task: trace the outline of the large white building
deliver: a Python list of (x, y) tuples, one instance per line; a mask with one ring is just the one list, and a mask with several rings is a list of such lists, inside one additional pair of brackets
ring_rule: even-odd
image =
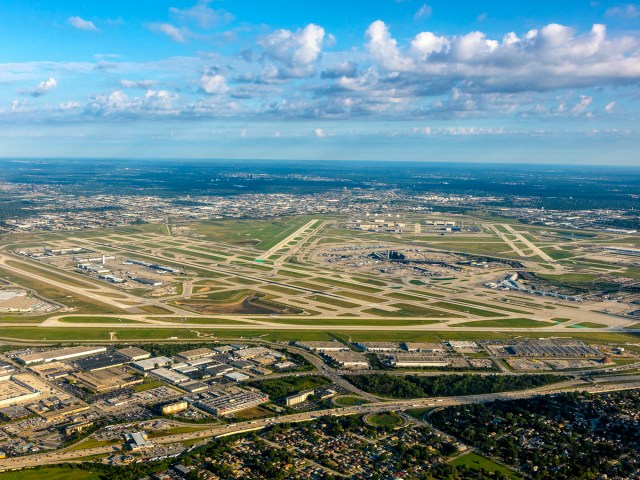
[(15, 359), (26, 365), (38, 363), (66, 360), (93, 355), (99, 353), (106, 352), (106, 347), (80, 347), (70, 347), (22, 355), (19, 356)]

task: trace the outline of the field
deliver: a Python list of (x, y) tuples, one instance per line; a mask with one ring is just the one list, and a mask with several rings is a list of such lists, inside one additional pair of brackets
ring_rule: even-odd
[[(500, 337), (502, 331), (526, 336), (529, 329), (571, 336), (579, 329), (602, 329), (617, 338), (623, 329), (636, 334), (633, 322), (592, 301), (574, 302), (513, 291), (505, 292), (485, 286), (504, 277), (515, 259), (554, 288), (613, 288), (611, 282), (601, 278), (603, 268), (628, 273), (630, 278), (640, 276), (637, 267), (621, 268), (613, 259), (584, 257), (589, 248), (602, 257), (599, 246), (616, 236), (587, 233), (583, 236), (569, 236), (562, 230), (544, 229), (489, 217), (476, 220), (484, 225), (473, 233), (440, 236), (428, 233), (421, 235), (382, 234), (344, 228), (345, 219), (320, 215), (263, 219), (221, 219), (185, 224), (180, 232), (169, 234), (166, 228), (154, 225), (107, 230), (39, 235), (35, 241), (20, 240), (32, 249), (77, 247), (114, 256), (114, 269), (130, 258), (175, 269), (159, 279), (160, 286), (112, 284), (76, 268), (71, 258), (37, 259), (0, 244), (0, 276), (8, 284), (28, 289), (59, 305), (59, 311), (42, 315), (2, 315), (3, 338), (39, 341), (111, 341), (145, 339), (163, 341), (197, 338), (208, 341), (216, 338), (325, 339), (337, 335), (367, 340), (445, 338), (482, 328), (482, 338)], [(423, 275), (421, 268), (390, 263), (379, 269), (368, 261), (382, 243), (425, 260), (433, 274)], [(488, 264), (481, 270), (467, 264), (476, 256)], [(152, 269), (141, 267), (141, 274), (154, 276)]]
[(0, 473), (0, 480), (100, 480), (103, 478), (100, 474), (86, 470), (58, 467), (52, 467), (50, 468), (45, 468), (12, 472), (8, 472)]
[(455, 459), (451, 464), (458, 466), (465, 466), (473, 470), (483, 470), (487, 472), (498, 472), (504, 475), (508, 478), (514, 480), (522, 478), (522, 477), (511, 470), (485, 457), (472, 452), (470, 452)]

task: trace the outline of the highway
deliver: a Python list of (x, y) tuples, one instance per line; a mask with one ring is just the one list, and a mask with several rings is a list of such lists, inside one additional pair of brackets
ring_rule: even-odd
[[(430, 407), (437, 408), (476, 403), (483, 403), (499, 400), (512, 400), (530, 398), (541, 395), (547, 395), (570, 392), (582, 392), (599, 393), (640, 388), (640, 375), (628, 375), (620, 378), (610, 377), (602, 384), (579, 383), (575, 380), (530, 390), (489, 394), (448, 397), (422, 398), (417, 399), (381, 401), (357, 406), (336, 408), (318, 411), (312, 411), (223, 425), (219, 424), (196, 432), (190, 432), (164, 436), (152, 440), (157, 444), (169, 444), (200, 439), (215, 438), (262, 429), (275, 424), (306, 422), (326, 415), (343, 416)], [(0, 471), (75, 461), (79, 458), (120, 452), (119, 447), (111, 445), (81, 450), (65, 450), (0, 460)]]

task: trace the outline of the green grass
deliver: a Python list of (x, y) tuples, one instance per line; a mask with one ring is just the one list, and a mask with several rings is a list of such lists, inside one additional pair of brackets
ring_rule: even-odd
[(280, 269), (278, 272), (279, 275), (282, 275), (295, 278), (307, 278), (311, 275), (300, 273), (301, 272), (296, 272), (292, 270)]
[(335, 294), (353, 299), (360, 300), (371, 303), (381, 303), (386, 301), (384, 298), (376, 297), (360, 293), (343, 290), (339, 290), (334, 292)]
[(489, 304), (465, 299), (452, 298), (449, 300), (454, 300), (458, 302), (494, 309), (515, 313), (526, 314), (530, 314), (531, 312), (526, 311), (500, 305)]
[(454, 466), (465, 466), (470, 469), (478, 471), (482, 469), (488, 472), (499, 472), (514, 480), (521, 479), (522, 477), (508, 468), (501, 465), (485, 457), (472, 452), (471, 452), (457, 458), (451, 462)]
[(397, 414), (393, 413), (375, 413), (366, 417), (366, 421), (370, 424), (375, 426), (384, 427), (396, 426), (402, 423), (402, 419)]
[(46, 468), (0, 473), (0, 480), (101, 480), (101, 475), (95, 472), (64, 467), (50, 467)]
[(116, 323), (145, 323), (142, 322), (125, 318), (113, 317), (101, 317), (81, 316), (76, 317), (61, 317), (59, 320), (66, 323)]
[(432, 305), (450, 310), (483, 317), (504, 317), (508, 315), (499, 313), (468, 306), (455, 304), (443, 301), (439, 301), (432, 304)]
[(367, 400), (361, 397), (353, 396), (339, 396), (334, 399), (334, 403), (339, 406), (345, 406), (343, 407), (352, 406), (356, 406), (361, 405), (367, 403)]
[(335, 306), (343, 308), (356, 308), (361, 305), (335, 298), (322, 295), (311, 295), (313, 296), (304, 297), (310, 300)]
[(376, 293), (381, 291), (381, 289), (377, 288), (359, 285), (339, 280), (320, 277), (312, 279), (316, 282), (320, 282), (325, 283), (330, 285), (349, 289), (362, 291), (368, 293)]
[(185, 255), (188, 255), (192, 257), (199, 258), (208, 259), (217, 262), (224, 262), (227, 258), (193, 251), (184, 249), (174, 248), (169, 248), (168, 251)]
[(292, 393), (313, 389), (330, 384), (331, 380), (323, 376), (307, 375), (309, 376), (294, 377), (290, 376), (276, 379), (256, 380), (248, 384), (268, 394), (270, 398), (275, 399), (283, 397)]
[(152, 389), (160, 387), (164, 385), (162, 381), (156, 380), (152, 380), (148, 378), (146, 379), (145, 379), (144, 383), (130, 387), (135, 392), (141, 392)]
[(452, 325), (452, 327), (480, 327), (511, 328), (538, 328), (551, 326), (555, 325), (553, 323), (523, 318), (516, 318), (514, 319), (479, 320)]
[(572, 328), (607, 328), (608, 326), (609, 325), (593, 322), (580, 322), (582, 323), (577, 323), (569, 326)]
[(441, 323), (437, 320), (404, 320), (406, 319), (392, 320), (364, 319), (358, 318), (348, 318), (344, 317), (339, 319), (310, 318), (290, 319), (275, 319), (271, 318), (263, 320), (271, 323), (297, 325), (323, 325), (327, 326), (342, 325), (349, 325), (358, 326), (362, 325), (379, 326), (404, 326), (427, 325)]

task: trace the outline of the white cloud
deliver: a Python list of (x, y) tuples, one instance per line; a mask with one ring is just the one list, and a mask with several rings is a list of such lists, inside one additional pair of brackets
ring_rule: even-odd
[(119, 84), (125, 88), (134, 88), (147, 89), (157, 84), (157, 82), (153, 80), (143, 80), (133, 81), (125, 79), (121, 79)]
[(593, 100), (593, 98), (589, 96), (581, 95), (580, 97), (580, 101), (571, 109), (572, 113), (577, 115), (582, 114), (586, 111), (586, 110), (591, 104)]
[(229, 89), (225, 82), (224, 76), (220, 74), (203, 73), (200, 78), (200, 86), (202, 90), (206, 93), (210, 95), (217, 95), (226, 93)]
[(476, 91), (512, 92), (548, 90), (622, 84), (635, 82), (640, 79), (640, 40), (630, 36), (608, 37), (605, 25), (595, 24), (586, 34), (578, 34), (571, 28), (557, 24), (549, 24), (538, 30), (530, 30), (520, 37), (513, 32), (506, 33), (501, 40), (488, 38), (484, 32), (476, 31), (460, 36), (438, 36), (432, 32), (420, 32), (412, 39), (407, 47), (401, 47), (381, 20), (371, 23), (366, 33), (367, 48), (372, 59), (380, 66), (390, 72), (395, 72), (398, 81), (439, 82), (449, 83), (450, 87), (463, 84)]
[(150, 90), (146, 91), (144, 96), (130, 97), (120, 90), (116, 90), (107, 95), (100, 94), (92, 97), (85, 108), (86, 112), (94, 115), (101, 116), (133, 117), (145, 114), (159, 114), (164, 115), (178, 112), (178, 109), (174, 107), (174, 103), (179, 97), (165, 90)]
[(190, 33), (188, 29), (184, 28), (179, 28), (171, 24), (167, 23), (151, 23), (146, 25), (151, 31), (163, 34), (167, 36), (172, 40), (179, 43), (184, 43), (187, 37)]
[(323, 28), (314, 24), (309, 24), (305, 28), (294, 31), (281, 29), (259, 39), (258, 43), (264, 50), (265, 57), (278, 63), (277, 70), (272, 72), (281, 78), (299, 78), (308, 76), (314, 73), (314, 66), (321, 56), (325, 32)]
[(616, 105), (616, 102), (614, 101), (610, 101), (612, 102), (607, 103), (604, 108), (605, 112), (609, 113), (613, 113)]
[(384, 22), (379, 20), (371, 23), (366, 32), (366, 36), (368, 40), (367, 47), (370, 54), (376, 60), (384, 67), (391, 70), (407, 70), (413, 68), (413, 63), (411, 59), (401, 55), (397, 42), (391, 35), (387, 27)]
[(430, 17), (432, 13), (432, 9), (429, 5), (425, 4), (423, 4), (416, 12), (414, 15), (414, 20), (416, 20), (425, 19)]
[(313, 132), (316, 137), (318, 138), (322, 138), (326, 137), (326, 135), (325, 131), (321, 128), (315, 128)]
[(414, 37), (414, 38), (411, 42), (411, 48), (417, 55), (419, 59), (424, 59), (433, 53), (447, 52), (450, 47), (450, 42), (446, 37), (434, 35), (432, 32), (422, 32)]
[(223, 10), (214, 10), (207, 5), (212, 2), (210, 0), (199, 0), (196, 5), (188, 9), (170, 8), (170, 13), (180, 20), (183, 21), (194, 21), (202, 28), (210, 28), (217, 25), (229, 23), (234, 20), (234, 16), (230, 13)]
[(78, 16), (73, 16), (68, 18), (67, 23), (77, 29), (85, 31), (97, 31), (97, 29), (93, 22), (88, 20), (85, 20)]
[(40, 82), (34, 87), (27, 89), (21, 90), (20, 93), (34, 97), (38, 97), (42, 96), (46, 94), (51, 90), (57, 87), (57, 81), (54, 77), (49, 77), (48, 79)]
[(610, 8), (606, 11), (606, 15), (614, 17), (620, 17), (628, 19), (634, 19), (640, 17), (640, 6), (636, 4), (627, 4)]

